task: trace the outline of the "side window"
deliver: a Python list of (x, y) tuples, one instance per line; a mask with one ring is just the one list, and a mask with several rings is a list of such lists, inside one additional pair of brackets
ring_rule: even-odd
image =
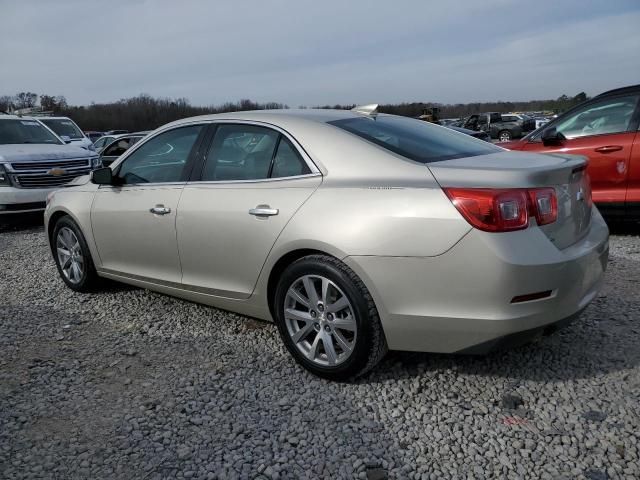
[(562, 133), (566, 138), (577, 138), (587, 136), (627, 132), (638, 101), (638, 95), (631, 95), (622, 97), (608, 98), (590, 104), (577, 110), (567, 117), (554, 124), (557, 131)]
[(201, 125), (176, 128), (159, 134), (142, 145), (125, 160), (118, 169), (117, 176), (123, 184), (175, 182), (184, 181), (183, 174), (190, 153), (203, 126)]
[(208, 181), (253, 180), (268, 178), (272, 159), (279, 133), (271, 129), (250, 125), (238, 124), (220, 125), (216, 131), (212, 145), (207, 156), (201, 180)]
[(301, 175), (311, 173), (308, 167), (294, 147), (288, 139), (282, 136), (274, 159), (271, 177), (273, 178), (277, 178)]
[(105, 141), (105, 139), (104, 138), (100, 138), (94, 142), (94, 146), (97, 148), (98, 148), (102, 147)]

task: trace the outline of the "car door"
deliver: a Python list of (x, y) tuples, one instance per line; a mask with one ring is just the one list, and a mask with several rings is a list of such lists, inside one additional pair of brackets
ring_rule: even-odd
[(588, 171), (591, 179), (593, 199), (597, 203), (603, 203), (624, 206), (628, 184), (631, 152), (635, 136), (634, 113), (638, 104), (638, 94), (608, 97), (590, 102), (548, 124), (547, 128), (555, 128), (567, 138), (559, 145), (542, 146), (540, 138), (542, 131), (524, 145), (523, 149), (545, 153), (553, 153), (557, 152), (584, 155), (589, 158)]
[(630, 157), (630, 162), (628, 184), (626, 199), (626, 209), (628, 214), (634, 217), (640, 218), (640, 127), (637, 133), (636, 133)]
[(177, 224), (178, 245), (183, 271), (183, 287), (226, 298), (248, 298), (253, 291), (259, 274), (274, 243), (291, 217), (320, 184), (322, 177), (311, 161), (296, 145), (294, 140), (283, 132), (270, 127), (244, 123), (217, 124), (208, 152), (203, 160), (201, 171), (185, 186), (180, 202)]
[(101, 262), (101, 269), (109, 272), (179, 284), (182, 276), (177, 245), (175, 223), (180, 195), (193, 166), (193, 158), (205, 125), (188, 125), (161, 132), (142, 144), (114, 166), (115, 185), (101, 185), (94, 198), (91, 210), (91, 222), (94, 237)]

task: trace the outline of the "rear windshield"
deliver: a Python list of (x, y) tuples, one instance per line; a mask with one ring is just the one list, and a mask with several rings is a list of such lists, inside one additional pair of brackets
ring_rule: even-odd
[(71, 139), (79, 139), (83, 138), (83, 134), (75, 124), (71, 120), (63, 119), (40, 119), (44, 124), (60, 136), (67, 136)]
[(0, 144), (61, 144), (60, 140), (36, 120), (0, 119)]
[(375, 117), (367, 117), (351, 118), (332, 121), (328, 123), (347, 131), (397, 154), (418, 162), (427, 163), (451, 159), (483, 155), (495, 153), (503, 150), (483, 141), (461, 133), (420, 120), (394, 116), (379, 115)]

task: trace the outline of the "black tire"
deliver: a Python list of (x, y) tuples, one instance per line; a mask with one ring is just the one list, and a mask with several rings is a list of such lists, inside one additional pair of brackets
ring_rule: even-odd
[[(370, 294), (363, 282), (349, 267), (337, 259), (326, 255), (310, 255), (296, 261), (287, 267), (280, 277), (273, 300), (274, 302), (275, 322), (285, 346), (298, 363), (317, 376), (338, 381), (350, 381), (364, 374), (377, 365), (387, 352), (387, 344), (376, 307)], [(357, 335), (353, 349), (350, 355), (344, 362), (334, 366), (322, 366), (309, 360), (296, 346), (287, 329), (284, 316), (284, 309), (287, 292), (295, 281), (306, 275), (320, 275), (335, 283), (344, 293), (352, 307), (357, 327)]]
[(514, 138), (513, 137), (512, 133), (508, 130), (503, 130), (498, 132), (498, 136), (497, 137), (499, 141), (510, 141)]
[[(52, 253), (60, 276), (66, 285), (73, 290), (79, 292), (90, 292), (95, 291), (99, 286), (102, 280), (98, 276), (87, 244), (85, 238), (77, 224), (68, 216), (64, 216), (57, 220), (52, 233), (51, 242)], [(64, 274), (57, 251), (57, 241), (59, 233), (63, 228), (67, 228), (71, 230), (77, 238), (84, 265), (79, 280), (75, 282), (72, 281)]]

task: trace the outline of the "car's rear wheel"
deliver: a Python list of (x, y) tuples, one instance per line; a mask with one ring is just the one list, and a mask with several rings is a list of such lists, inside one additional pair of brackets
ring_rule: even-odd
[(512, 140), (512, 136), (511, 132), (507, 130), (502, 130), (504, 131), (500, 131), (498, 135), (498, 140), (501, 142), (505, 142), (510, 141)]
[(99, 278), (96, 272), (87, 243), (79, 227), (70, 217), (66, 216), (61, 218), (56, 222), (51, 239), (52, 250), (60, 276), (67, 286), (76, 291), (81, 292), (93, 291), (99, 283)]
[(335, 258), (323, 255), (312, 255), (297, 260), (284, 271), (277, 286), (274, 300), (276, 321), (282, 340), (297, 362), (316, 375), (335, 380), (350, 380), (365, 373), (376, 365), (387, 351), (386, 343), (377, 310), (370, 294), (363, 283), (349, 267)]

